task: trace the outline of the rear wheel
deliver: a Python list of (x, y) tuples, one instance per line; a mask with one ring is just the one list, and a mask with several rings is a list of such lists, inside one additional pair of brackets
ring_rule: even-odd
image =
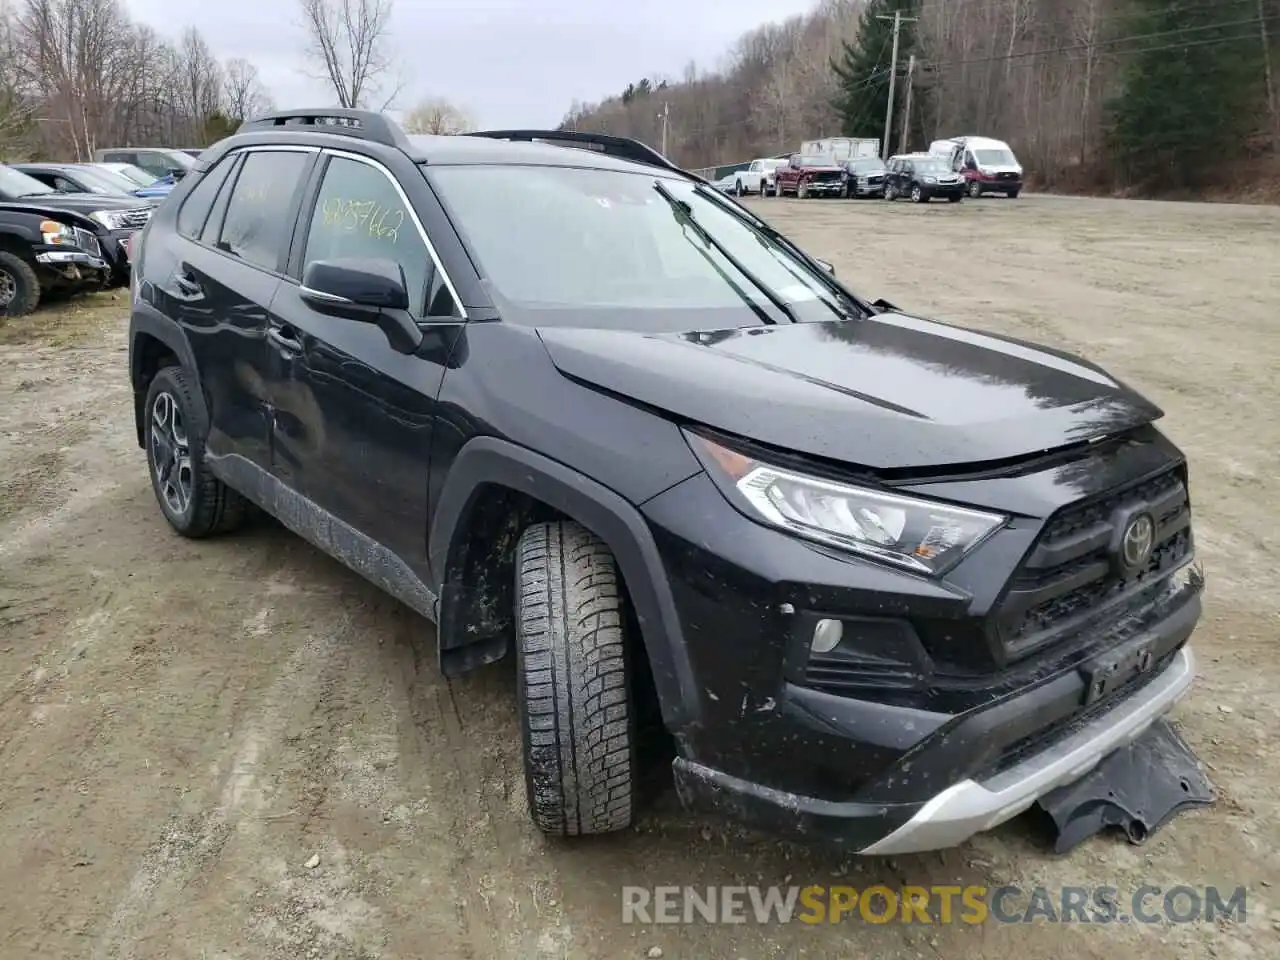
[(627, 644), (625, 598), (612, 554), (605, 543), (577, 523), (566, 521), (531, 525), (517, 542), (516, 617), (518, 692), (529, 808), (535, 824), (546, 834), (564, 836), (605, 833), (628, 828), (634, 816), (636, 755), (635, 718)]
[(28, 315), (35, 310), (40, 300), (41, 292), (38, 277), (30, 264), (19, 256), (5, 251), (0, 251), (0, 317), (18, 317)]
[(949, 195), (947, 200), (951, 203), (956, 203), (960, 202), (963, 198), (962, 194)]
[(742, 197), (745, 192), (741, 180), (737, 180), (735, 186), (735, 195), (738, 197)]
[(153, 488), (163, 514), (175, 531), (186, 537), (199, 538), (230, 531), (241, 524), (248, 511), (247, 501), (212, 475), (205, 464), (203, 430), (196, 412), (194, 387), (186, 372), (179, 367), (171, 366), (160, 370), (151, 382), (145, 404), (145, 444)]

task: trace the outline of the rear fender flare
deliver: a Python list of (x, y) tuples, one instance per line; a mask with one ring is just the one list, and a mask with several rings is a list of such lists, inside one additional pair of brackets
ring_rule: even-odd
[(500, 485), (531, 496), (589, 528), (611, 548), (635, 610), (654, 679), (664, 723), (673, 734), (696, 722), (700, 714), (700, 697), (666, 573), (652, 532), (636, 507), (615, 492), (564, 465), (518, 445), (493, 437), (477, 437), (467, 442), (454, 460), (435, 509), (428, 540), (430, 567), (434, 579), (443, 581), (455, 550), (469, 535), (465, 520), (482, 485)]
[(169, 349), (183, 368), (195, 381), (198, 388), (192, 398), (199, 409), (192, 411), (198, 422), (194, 426), (200, 436), (208, 435), (209, 416), (192, 348), (182, 330), (175, 322), (164, 316), (144, 301), (135, 301), (130, 326), (130, 377), (135, 399), (135, 417), (139, 444), (143, 444), (143, 407), (149, 384), (144, 380), (145, 372), (143, 367), (144, 355), (139, 346), (140, 337), (145, 335), (155, 339)]

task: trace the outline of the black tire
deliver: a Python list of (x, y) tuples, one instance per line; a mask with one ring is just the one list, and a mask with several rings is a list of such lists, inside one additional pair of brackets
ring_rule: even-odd
[[(225, 485), (209, 472), (203, 460), (207, 426), (199, 416), (194, 400), (196, 389), (189, 374), (178, 366), (167, 366), (158, 372), (149, 385), (144, 410), (144, 443), (153, 490), (166, 520), (177, 533), (190, 538), (199, 538), (230, 532), (242, 524), (248, 512), (249, 504), (240, 494)], [(177, 442), (175, 423), (180, 423), (185, 445)], [(177, 464), (178, 454), (184, 448), (185, 469)], [(169, 410), (161, 427), (161, 404)], [(173, 455), (167, 463), (163, 462), (166, 452)], [(158, 427), (168, 435), (162, 438), (157, 431)], [(171, 419), (175, 410), (180, 420)]]
[(963, 198), (963, 194), (949, 195), (947, 200), (951, 203), (956, 203), (960, 202)]
[(971, 199), (979, 199), (982, 195), (982, 187), (980, 182), (976, 180), (970, 180), (968, 187), (968, 194)]
[(38, 305), (41, 295), (38, 277), (30, 264), (19, 256), (6, 251), (0, 251), (0, 317), (21, 317), (32, 313)]
[(1020, 191), (1016, 190), (1008, 192), (1008, 199), (1017, 199)]
[(921, 187), (917, 184), (912, 187), (910, 198), (914, 203), (927, 203), (929, 198), (925, 194)]
[(735, 196), (741, 198), (744, 194), (744, 189), (741, 180), (737, 180), (735, 184)]
[(896, 199), (897, 195), (896, 188), (890, 185), (885, 187), (882, 197), (884, 200), (892, 202)]
[(624, 598), (612, 553), (602, 541), (575, 522), (537, 524), (526, 529), (518, 542), (516, 558), (516, 631), (518, 690), (528, 802), (532, 819), (542, 832), (556, 836), (599, 834), (628, 828), (634, 816), (636, 756), (635, 715), (626, 641)]

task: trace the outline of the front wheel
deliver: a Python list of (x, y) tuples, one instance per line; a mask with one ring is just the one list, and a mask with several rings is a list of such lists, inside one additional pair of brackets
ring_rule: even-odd
[(919, 203), (927, 202), (927, 198), (919, 185), (914, 185), (910, 195), (912, 202)]
[(1008, 193), (1009, 199), (1017, 199), (1019, 195), (1020, 190), (1013, 190)]
[(886, 186), (883, 193), (883, 198), (887, 201), (891, 201), (895, 200), (897, 196), (896, 189), (892, 186)]
[(735, 186), (735, 196), (739, 197), (739, 198), (743, 196), (745, 192), (741, 181), (737, 180)]
[(968, 194), (970, 198), (977, 199), (981, 197), (982, 191), (982, 185), (976, 180), (970, 180), (968, 188)]
[(533, 525), (523, 532), (516, 547), (516, 633), (518, 693), (529, 809), (536, 826), (546, 834), (564, 836), (607, 833), (628, 828), (634, 816), (635, 716), (625, 631), (627, 620), (622, 588), (612, 553), (604, 542), (576, 522), (563, 521)]
[(41, 292), (38, 278), (33, 268), (27, 261), (12, 253), (0, 250), (0, 317), (19, 317), (28, 315), (35, 310), (40, 300)]
[(951, 203), (956, 203), (960, 202), (963, 198), (963, 194), (956, 194), (948, 196), (948, 201)]
[(807, 198), (808, 194), (807, 184), (800, 183), (797, 188), (797, 199), (803, 200)]

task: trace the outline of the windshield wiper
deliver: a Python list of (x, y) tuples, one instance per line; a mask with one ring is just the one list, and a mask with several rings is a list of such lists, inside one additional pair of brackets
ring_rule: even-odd
[(735, 269), (758, 289), (783, 316), (793, 323), (798, 322), (794, 313), (784, 300), (751, 271), (701, 224), (696, 219), (689, 205), (675, 196), (660, 180), (655, 180), (654, 189), (669, 204), (677, 218), (693, 229), (706, 244), (716, 249)]
[[(835, 296), (842, 304), (852, 308), (852, 314), (864, 317), (873, 316), (876, 311), (852, 296), (826, 277), (825, 272), (813, 259), (785, 236), (743, 208), (716, 195), (714, 191), (697, 182), (693, 188), (695, 193), (714, 203), (773, 242), (789, 251), (803, 262), (809, 264), (815, 275), (827, 290)], [(822, 301), (839, 315), (847, 318), (850, 311), (828, 301)]]

